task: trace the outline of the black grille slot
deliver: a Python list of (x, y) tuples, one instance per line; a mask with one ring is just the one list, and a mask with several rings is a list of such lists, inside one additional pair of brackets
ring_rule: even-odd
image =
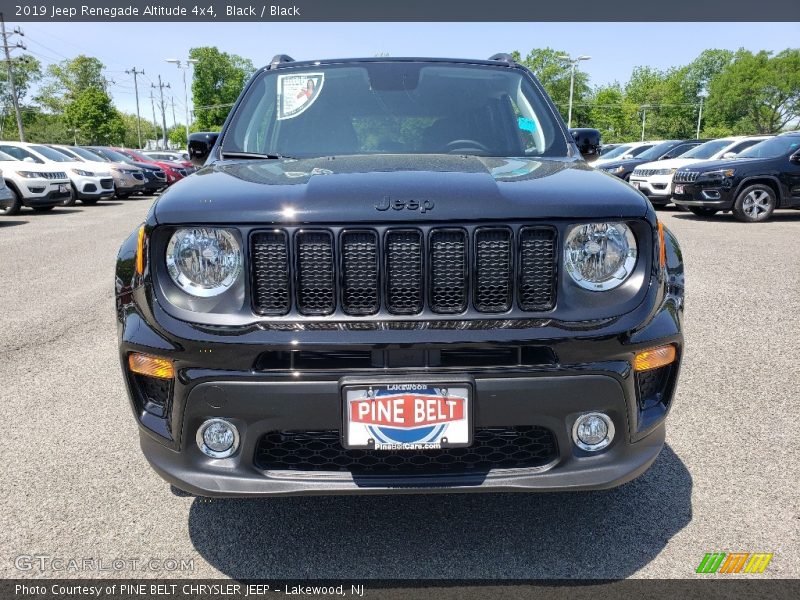
[(502, 366), (515, 366), (519, 364), (519, 348), (515, 346), (502, 347), (466, 348), (443, 348), (440, 352), (441, 367), (479, 367)]
[(475, 238), (475, 284), (474, 303), (477, 310), (483, 312), (506, 312), (511, 308), (512, 296), (512, 271), (513, 267), (512, 250), (512, 239), (511, 232), (506, 229), (482, 229), (477, 231)]
[(640, 407), (644, 410), (661, 402), (665, 396), (666, 389), (672, 369), (672, 365), (667, 365), (662, 367), (636, 373), (636, 377)]
[(421, 312), (423, 305), (423, 240), (421, 232), (417, 230), (409, 231), (390, 231), (386, 236), (387, 302), (387, 309), (394, 314), (415, 314)]
[(289, 312), (290, 304), (290, 282), (287, 237), (284, 231), (258, 232), (252, 236), (252, 251), (251, 260), (253, 264), (253, 280), (254, 308), (255, 312), (265, 315), (283, 315)]
[(521, 309), (529, 311), (546, 311), (552, 309), (555, 301), (556, 279), (556, 235), (554, 229), (542, 227), (523, 228), (520, 233), (519, 254), (519, 264), (518, 301)]
[(326, 315), (332, 313), (335, 308), (335, 274), (333, 254), (333, 237), (329, 231), (301, 231), (296, 236), (297, 294), (298, 310), (305, 315)]
[(675, 182), (682, 183), (691, 183), (697, 180), (700, 172), (679, 171), (674, 174), (673, 178)]
[(135, 373), (131, 375), (137, 392), (139, 406), (149, 413), (161, 418), (166, 418), (172, 386), (172, 380), (152, 377)]
[(396, 451), (349, 450), (341, 445), (339, 430), (315, 431), (277, 431), (266, 434), (260, 441), (255, 454), (255, 465), (264, 470), (349, 472), (355, 475), (418, 475), (486, 473), (492, 469), (508, 469), (541, 467), (553, 461), (557, 455), (557, 447), (554, 435), (548, 429), (536, 426), (476, 428), (472, 447), (419, 451), (410, 450)]
[(341, 241), (342, 289), (342, 306), (345, 313), (353, 315), (367, 315), (376, 313), (379, 308), (379, 278), (378, 245), (377, 233), (370, 231), (349, 231), (342, 234)]
[(467, 304), (468, 270), (466, 233), (462, 230), (434, 230), (430, 236), (430, 307), (434, 312), (447, 314), (460, 313), (466, 310)]

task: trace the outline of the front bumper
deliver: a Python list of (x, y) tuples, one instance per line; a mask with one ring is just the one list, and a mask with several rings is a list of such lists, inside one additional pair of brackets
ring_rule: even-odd
[[(198, 327), (174, 319), (161, 308), (148, 286), (118, 292), (120, 357), (133, 411), (139, 424), (141, 447), (149, 463), (164, 479), (179, 488), (201, 496), (250, 496), (319, 494), (590, 490), (615, 487), (639, 475), (654, 461), (664, 443), (664, 420), (672, 404), (682, 351), (682, 295), (666, 284), (653, 286), (639, 309), (610, 323), (580, 331), (550, 323), (539, 328), (459, 330), (384, 331), (266, 330), (247, 328), (234, 333)], [(530, 468), (493, 468), (478, 472), (413, 475), (366, 475), (345, 471), (274, 469), (255, 459), (266, 433), (292, 431), (336, 431), (342, 428), (342, 387), (354, 377), (379, 383), (391, 378), (423, 382), (427, 379), (470, 381), (474, 390), (473, 424), (475, 428), (534, 426), (549, 430), (554, 438), (556, 451), (546, 463)], [(265, 351), (291, 349), (336, 353), (365, 347), (402, 353), (410, 348), (436, 351), (450, 346), (504, 346), (510, 344), (532, 345), (550, 352), (554, 359), (526, 366), (402, 367), (288, 370), (264, 367), (260, 359)], [(173, 359), (177, 375), (171, 385), (171, 399), (162, 417), (145, 409), (127, 366), (129, 352), (143, 352)], [(675, 344), (678, 353), (660, 402), (645, 407), (640, 401), (637, 377), (631, 366), (635, 352), (665, 344)], [(198, 428), (207, 418), (226, 418), (238, 427), (241, 440), (237, 452), (228, 459), (212, 459), (201, 452), (194, 439)], [(612, 419), (617, 434), (608, 449), (592, 454), (576, 448), (570, 434), (578, 414), (602, 411)]]
[(639, 190), (649, 198), (652, 204), (669, 204), (672, 194), (672, 175), (667, 175), (651, 176), (647, 178), (631, 175), (629, 183)]
[(731, 186), (727, 182), (703, 182), (687, 184), (683, 184), (683, 192), (673, 194), (673, 202), (678, 206), (712, 208), (720, 210), (730, 210), (734, 202), (734, 198)]
[[(27, 189), (23, 193), (22, 201), (25, 206), (32, 207), (45, 207), (58, 205), (71, 196), (70, 183), (68, 180), (54, 182), (50, 180), (40, 179), (34, 179), (26, 182)], [(66, 191), (61, 191), (61, 186), (65, 186)]]

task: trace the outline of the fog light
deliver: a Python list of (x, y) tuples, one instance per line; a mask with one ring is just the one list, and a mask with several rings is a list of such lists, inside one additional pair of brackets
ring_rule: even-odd
[(597, 412), (583, 414), (577, 418), (573, 426), (572, 435), (574, 443), (581, 449), (592, 452), (600, 450), (608, 446), (613, 439), (615, 431), (613, 423), (607, 415)]
[(225, 458), (234, 454), (238, 447), (239, 443), (239, 434), (237, 428), (231, 423), (223, 419), (216, 418), (205, 421), (197, 431), (196, 440), (198, 446), (204, 454), (214, 458)]

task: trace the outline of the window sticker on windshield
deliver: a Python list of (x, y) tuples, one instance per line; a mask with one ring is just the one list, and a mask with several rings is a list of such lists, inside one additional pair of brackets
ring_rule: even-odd
[(531, 119), (523, 117), (518, 117), (518, 128), (524, 131), (534, 132), (536, 128), (535, 122)]
[(299, 115), (311, 106), (319, 96), (324, 82), (324, 73), (309, 73), (300, 75), (278, 75), (277, 90), (278, 120), (293, 118)]

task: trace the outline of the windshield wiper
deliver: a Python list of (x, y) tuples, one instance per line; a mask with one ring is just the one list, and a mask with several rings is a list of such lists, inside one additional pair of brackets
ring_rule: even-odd
[(223, 151), (222, 156), (224, 158), (234, 158), (257, 159), (288, 159), (293, 157), (276, 154), (244, 152), (233, 152)]

